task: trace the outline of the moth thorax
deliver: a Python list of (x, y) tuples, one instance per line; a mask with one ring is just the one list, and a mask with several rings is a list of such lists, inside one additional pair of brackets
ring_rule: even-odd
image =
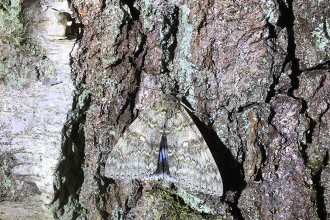
[(166, 135), (170, 133), (170, 131), (165, 125), (162, 131), (161, 129), (161, 134), (165, 134)]
[(171, 94), (171, 90), (169, 86), (167, 86), (169, 85), (165, 86), (164, 90), (164, 94), (169, 95)]
[(171, 109), (166, 109), (166, 121), (172, 117), (173, 117), (173, 110)]

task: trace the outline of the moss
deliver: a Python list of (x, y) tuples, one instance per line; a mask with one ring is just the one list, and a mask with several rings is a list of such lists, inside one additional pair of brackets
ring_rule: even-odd
[(307, 162), (307, 168), (311, 169), (313, 175), (315, 175), (323, 166), (323, 158), (320, 154), (320, 147), (319, 149), (320, 144), (319, 143), (314, 152), (314, 156), (308, 161)]
[(164, 205), (163, 210), (159, 210), (155, 211), (157, 217), (165, 216), (169, 216), (172, 219), (190, 219), (192, 213), (192, 209), (184, 203), (184, 202), (180, 197), (175, 190), (169, 189), (165, 189), (161, 190), (160, 188), (154, 188), (153, 190), (149, 192), (147, 196), (153, 197), (153, 201), (151, 205), (154, 207), (158, 207), (160, 203)]
[(317, 156), (316, 156), (313, 158), (314, 159), (307, 162), (307, 166), (310, 170), (311, 169), (313, 175), (317, 173), (322, 167), (323, 166), (323, 162), (322, 158), (321, 158)]
[(176, 189), (162, 188), (157, 185), (149, 192), (148, 191), (147, 197), (151, 197), (152, 201), (148, 209), (158, 218), (162, 217), (168, 217), (174, 220), (197, 219), (226, 219), (225, 218), (213, 215), (213, 211), (209, 208), (207, 206), (203, 205), (203, 201), (197, 197), (192, 195), (181, 189), (177, 190)]
[(72, 198), (72, 196), (69, 196), (68, 201), (63, 201), (57, 200), (52, 203), (53, 204), (48, 205), (48, 209), (49, 207), (53, 212), (55, 219), (64, 220), (70, 219), (81, 220), (86, 220), (87, 218), (87, 207), (83, 204)]
[(311, 197), (311, 201), (317, 206), (318, 202), (317, 197), (317, 192), (316, 187), (315, 189), (316, 184), (309, 183), (308, 181), (303, 181), (303, 183), (312, 193)]

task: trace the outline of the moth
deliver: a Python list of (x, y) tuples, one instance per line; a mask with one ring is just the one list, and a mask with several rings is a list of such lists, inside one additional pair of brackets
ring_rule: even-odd
[(212, 195), (221, 196), (223, 192), (223, 188), (222, 181), (219, 170), (211, 153), (206, 143), (197, 127), (186, 110), (177, 99), (167, 92), (159, 97), (144, 110), (133, 122), (123, 134), (114, 147), (108, 157), (105, 168), (105, 176), (109, 178), (118, 179), (132, 179), (151, 180), (164, 179), (175, 183), (186, 189), (201, 192)]

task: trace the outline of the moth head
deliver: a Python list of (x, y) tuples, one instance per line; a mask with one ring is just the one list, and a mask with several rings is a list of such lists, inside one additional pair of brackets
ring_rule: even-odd
[(165, 95), (170, 95), (171, 93), (171, 89), (169, 84), (167, 83), (162, 86), (162, 90)]

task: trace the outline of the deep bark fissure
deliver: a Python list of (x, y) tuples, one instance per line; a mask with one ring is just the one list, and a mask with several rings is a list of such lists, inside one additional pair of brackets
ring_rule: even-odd
[(308, 131), (313, 130), (314, 130), (315, 126), (315, 123), (313, 119), (309, 117), (307, 113), (306, 114), (307, 107), (307, 103), (305, 100), (301, 100), (302, 106), (302, 107), (299, 113), (302, 114), (304, 114), (309, 121), (309, 126), (311, 127), (307, 129), (309, 130), (306, 130), (306, 143), (302, 142), (299, 143), (301, 147), (300, 151), (305, 164), (308, 162), (308, 157), (306, 152), (308, 147), (308, 143), (311, 143), (312, 141), (312, 134), (310, 131), (308, 134)]
[[(271, 85), (269, 86), (269, 90), (267, 96), (265, 100), (265, 103), (269, 103), (274, 96), (276, 95), (276, 91), (275, 87), (279, 84), (279, 79), (280, 75), (277, 76), (277, 74), (272, 74), (273, 81)], [(269, 31), (269, 35), (266, 39), (266, 41), (271, 39), (272, 47), (271, 49), (275, 52), (276, 52), (276, 49), (274, 48), (275, 42), (273, 41), (276, 41), (277, 37), (276, 33), (275, 28), (268, 20), (267, 23), (266, 27), (267, 27)], [(273, 70), (274, 61), (272, 65), (271, 71), (272, 70)]]
[(310, 71), (315, 70), (322, 70), (322, 69), (326, 70), (330, 69), (330, 61), (326, 61), (328, 62), (325, 62), (321, 64), (319, 64), (311, 68), (305, 69)]
[(135, 0), (122, 0), (122, 2), (128, 6), (130, 10), (131, 15), (133, 20), (138, 20), (140, 15), (140, 14), (139, 10), (134, 7), (134, 4)]
[(175, 49), (177, 45), (177, 36), (179, 20), (179, 8), (175, 6), (173, 6), (172, 10), (168, 10), (166, 9), (164, 10), (163, 25), (161, 29), (162, 34), (163, 36), (161, 40), (161, 45), (163, 53), (162, 52), (161, 72), (169, 72), (169, 68), (168, 67), (169, 63), (173, 61), (175, 53)]
[(327, 152), (323, 160), (323, 165), (321, 169), (312, 177), (313, 183), (317, 183), (314, 188), (315, 188), (316, 192), (317, 208), (317, 213), (320, 220), (325, 220), (327, 219), (327, 215), (325, 203), (324, 192), (324, 187), (320, 184), (321, 180), (321, 176), (323, 169), (328, 163), (329, 156)]
[[(293, 29), (294, 23), (295, 18), (292, 5), (293, 1), (291, 0), (287, 0), (288, 6), (285, 11), (286, 12), (285, 19), (286, 26), (288, 33), (288, 45), (287, 52), (288, 54), (286, 58), (287, 62), (291, 62), (292, 64), (291, 68), (292, 72), (289, 76), (291, 80), (291, 87), (288, 92), (289, 96), (295, 99), (298, 99), (302, 101), (302, 108), (300, 113), (305, 113), (305, 115), (309, 120), (309, 127), (306, 132), (306, 139), (307, 145), (300, 143), (301, 147), (301, 153), (306, 165), (308, 158), (306, 151), (309, 143), (310, 145), (313, 141), (313, 133), (316, 126), (317, 122), (312, 119), (312, 118), (308, 116), (307, 111), (308, 107), (306, 101), (298, 98), (293, 95), (293, 92), (299, 88), (299, 81), (298, 77), (301, 75), (302, 71), (299, 66), (299, 61), (296, 57), (296, 47), (294, 33)], [(313, 184), (316, 191), (318, 216), (321, 219), (326, 219), (326, 213), (324, 205), (323, 187), (321, 185), (320, 180), (321, 170), (316, 174), (312, 175)], [(284, 5), (284, 2), (282, 0), (278, 0), (280, 5)]]
[[(62, 218), (57, 214), (62, 212), (60, 210), (67, 205), (70, 205), (69, 202), (73, 202), (76, 201), (79, 205), (79, 194), (77, 194), (84, 181), (84, 172), (82, 166), (85, 161), (85, 139), (84, 128), (86, 121), (86, 113), (85, 113), (89, 106), (91, 101), (90, 96), (87, 96), (84, 101), (84, 105), (82, 109), (79, 109), (79, 116), (77, 119), (73, 119), (73, 115), (68, 115), (68, 123), (63, 127), (62, 134), (63, 141), (62, 148), (62, 156), (64, 159), (58, 165), (55, 174), (59, 180), (64, 180), (66, 181), (60, 182), (59, 186), (54, 186), (54, 198), (52, 202), (54, 204), (58, 199), (59, 203), (59, 206), (53, 208), (54, 216), (58, 218)], [(75, 219), (81, 215), (80, 211), (84, 209), (80, 204), (73, 213)], [(72, 109), (77, 109), (77, 105), (79, 97), (82, 93), (75, 95)]]

